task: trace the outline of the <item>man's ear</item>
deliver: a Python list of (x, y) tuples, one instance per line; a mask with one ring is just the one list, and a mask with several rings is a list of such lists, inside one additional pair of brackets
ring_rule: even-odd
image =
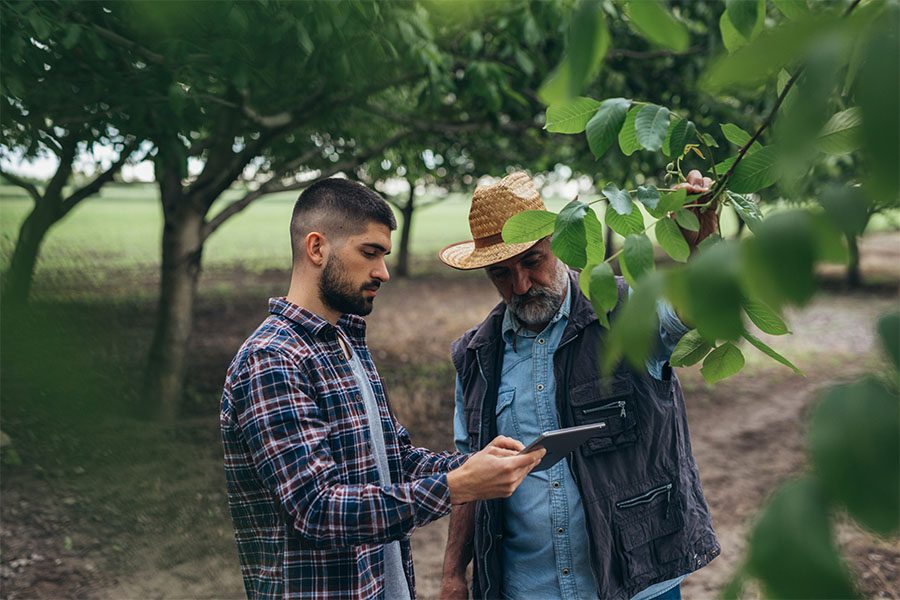
[(304, 238), (304, 247), (308, 260), (314, 265), (320, 267), (324, 265), (328, 257), (330, 250), (330, 245), (326, 237), (322, 234), (318, 232), (311, 232)]

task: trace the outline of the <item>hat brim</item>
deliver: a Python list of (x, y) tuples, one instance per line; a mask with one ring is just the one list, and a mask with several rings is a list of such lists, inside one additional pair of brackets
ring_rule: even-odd
[(439, 252), (439, 259), (445, 264), (453, 268), (461, 270), (470, 270), (485, 267), (503, 261), (527, 250), (537, 244), (540, 240), (529, 242), (513, 244), (500, 243), (476, 249), (474, 241), (467, 241), (455, 243), (446, 247)]

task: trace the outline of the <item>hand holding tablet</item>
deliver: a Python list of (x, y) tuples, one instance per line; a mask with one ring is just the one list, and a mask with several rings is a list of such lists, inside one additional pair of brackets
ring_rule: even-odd
[(519, 454), (524, 454), (540, 448), (546, 449), (546, 454), (541, 461), (532, 471), (538, 471), (545, 470), (551, 467), (593, 436), (606, 427), (605, 421), (591, 424), (555, 430), (542, 433), (539, 437), (526, 446)]

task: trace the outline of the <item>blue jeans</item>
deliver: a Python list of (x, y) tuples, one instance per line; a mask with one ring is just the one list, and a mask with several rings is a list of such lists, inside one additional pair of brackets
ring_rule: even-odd
[(652, 599), (654, 600), (681, 600), (682, 598), (680, 590), (680, 585), (678, 585), (658, 596)]

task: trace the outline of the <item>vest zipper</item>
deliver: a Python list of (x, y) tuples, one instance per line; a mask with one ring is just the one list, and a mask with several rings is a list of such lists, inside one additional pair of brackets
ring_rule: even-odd
[(620, 409), (620, 418), (626, 418), (626, 401), (615, 401), (599, 407), (584, 409), (581, 411), (583, 415), (587, 415), (606, 410), (615, 409)]
[(670, 483), (655, 488), (645, 493), (635, 497), (621, 501), (616, 503), (616, 508), (621, 509), (625, 509), (640, 505), (649, 503), (662, 494), (666, 493), (667, 500), (666, 518), (668, 518), (668, 505), (671, 499), (671, 492), (673, 485)]

